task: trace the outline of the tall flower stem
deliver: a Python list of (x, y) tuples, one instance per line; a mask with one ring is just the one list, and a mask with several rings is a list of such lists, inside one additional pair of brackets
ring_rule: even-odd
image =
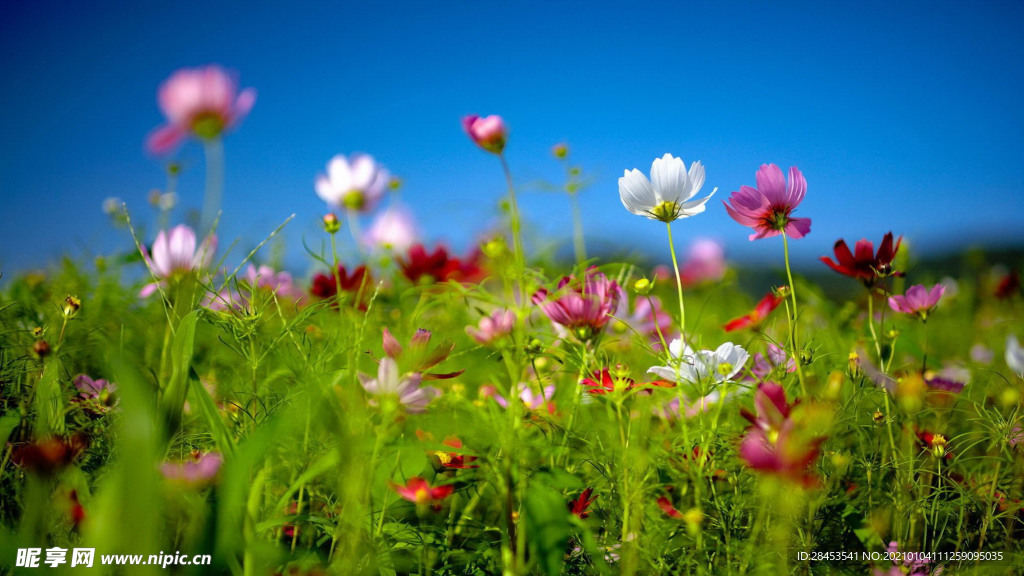
[(206, 166), (206, 179), (204, 203), (202, 209), (199, 228), (201, 237), (207, 236), (211, 231), (221, 208), (224, 183), (224, 154), (222, 141), (218, 136), (204, 141), (204, 147)]
[(515, 268), (519, 285), (519, 306), (525, 306), (525, 255), (522, 242), (521, 225), (521, 219), (512, 175), (504, 153), (498, 155), (507, 183), (509, 198), (510, 222), (510, 229), (513, 240), (513, 253)]
[(360, 256), (364, 255), (364, 248), (361, 239), (361, 230), (359, 225), (357, 213), (353, 210), (346, 210), (347, 218), (350, 230), (357, 252)]
[(798, 316), (797, 301), (795, 291), (795, 287), (791, 271), (790, 258), (788, 244), (788, 237), (784, 229), (781, 233), (783, 239), (785, 264), (792, 305), (790, 320), (790, 339), (791, 353), (797, 369), (797, 373), (803, 395), (807, 396), (806, 386), (802, 369), (802, 363), (799, 352), (798, 345), (798, 331), (797, 320)]
[[(678, 300), (680, 315), (680, 331), (681, 337), (685, 344), (685, 314), (682, 285), (678, 262), (671, 231), (671, 223), (666, 221), (666, 225), (671, 256), (676, 280)], [(788, 267), (788, 258), (787, 260), (787, 269)]]
[(580, 267), (583, 265), (587, 258), (584, 237), (582, 218), (577, 191), (572, 191), (569, 194), (573, 217), (574, 227), (574, 250), (577, 263)]
[(872, 289), (869, 289), (868, 300), (868, 324), (870, 333), (874, 342), (879, 365), (879, 366), (883, 366), (883, 361), (880, 343), (873, 322), (873, 307), (874, 293)]

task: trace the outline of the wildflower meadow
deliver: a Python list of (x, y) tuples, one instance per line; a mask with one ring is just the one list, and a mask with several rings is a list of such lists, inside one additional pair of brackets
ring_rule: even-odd
[[(1003, 574), (1024, 573), (1024, 413), (1024, 309), (1018, 260), (1006, 268), (974, 266), (955, 278), (921, 265), (900, 229), (872, 238), (835, 238), (834, 252), (798, 261), (791, 249), (809, 235), (833, 237), (801, 203), (817, 193), (813, 166), (751, 165), (744, 181), (725, 181), (692, 150), (670, 150), (643, 166), (623, 166), (617, 182), (585, 179), (567, 143), (553, 146), (548, 160), (566, 168), (557, 207), (574, 215), (564, 258), (542, 249), (521, 205), (514, 118), (489, 115), (451, 118), (451, 129), (465, 134), (465, 155), (491, 159), (502, 218), (465, 252), (422, 240), (416, 214), (397, 197), (402, 184), (381, 157), (341, 150), (309, 178), (308, 194), (323, 200), (322, 231), (304, 240), (311, 276), (284, 270), (272, 251), (291, 218), (244, 250), (217, 230), (235, 215), (222, 208), (232, 140), (245, 138), (245, 120), (261, 103), (237, 72), (210, 65), (173, 71), (155, 92), (164, 125), (139, 127), (140, 141), (168, 167), (168, 185), (152, 197), (153, 218), (139, 216), (147, 207), (112, 199), (103, 205), (121, 242), (115, 251), (89, 260), (67, 258), (42, 272), (3, 271), (0, 317), (0, 571), (77, 573), (78, 549), (95, 549), (91, 570), (117, 574), (346, 575)], [(589, 253), (579, 202), (601, 203), (664, 234), (662, 248), (635, 262)], [(723, 235), (756, 245), (766, 266), (749, 269), (727, 261), (722, 246), (689, 233), (691, 219), (720, 218)], [(176, 188), (183, 148), (201, 157), (206, 188), (190, 193)], [(179, 202), (199, 208), (198, 219), (178, 220), (169, 209)]]

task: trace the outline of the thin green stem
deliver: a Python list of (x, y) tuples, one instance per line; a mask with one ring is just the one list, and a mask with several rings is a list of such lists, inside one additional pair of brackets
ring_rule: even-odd
[(794, 283), (791, 269), (787, 235), (784, 230), (781, 233), (783, 239), (785, 264), (792, 305), (790, 320), (790, 337), (791, 353), (797, 369), (797, 373), (803, 396), (807, 395), (806, 386), (802, 369), (802, 362), (799, 351), (798, 344), (798, 327), (797, 323), (798, 313), (797, 302)]
[(685, 341), (685, 314), (682, 285), (678, 262), (671, 231), (671, 223), (666, 221), (666, 225), (671, 256), (676, 279), (678, 302), (680, 313), (680, 330), (681, 338)]
[(224, 154), (222, 140), (218, 137), (204, 141), (204, 146), (206, 165), (206, 187), (203, 207), (202, 209), (199, 228), (201, 237), (208, 235), (212, 230), (221, 208), (224, 184)]
[(510, 228), (513, 241), (513, 253), (516, 276), (519, 284), (519, 297), (518, 306), (522, 307), (526, 306), (525, 297), (525, 254), (522, 241), (521, 224), (521, 219), (516, 196), (512, 174), (504, 154), (499, 154), (499, 158), (505, 176), (509, 194)]
[(587, 258), (584, 237), (582, 218), (577, 192), (570, 192), (569, 194), (573, 217), (574, 227), (574, 249), (577, 265), (582, 266)]
[(873, 322), (873, 307), (874, 293), (872, 289), (869, 289), (868, 298), (868, 324), (870, 333), (874, 342), (879, 365), (882, 366), (883, 362), (880, 343)]

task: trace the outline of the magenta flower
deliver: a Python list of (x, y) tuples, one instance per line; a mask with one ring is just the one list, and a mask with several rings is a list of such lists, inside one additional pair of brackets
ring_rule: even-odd
[(250, 263), (243, 278), (248, 290), (225, 289), (219, 293), (210, 295), (202, 305), (212, 310), (224, 310), (229, 308), (239, 310), (247, 308), (252, 294), (259, 289), (273, 294), (278, 298), (292, 300), (299, 303), (305, 296), (305, 291), (295, 285), (290, 274), (286, 271), (276, 272), (270, 267), (265, 265), (257, 267)]
[(905, 295), (895, 295), (890, 297), (888, 301), (890, 306), (894, 311), (917, 316), (922, 320), (926, 320), (929, 313), (938, 303), (945, 292), (946, 287), (942, 284), (937, 284), (929, 290), (922, 285), (915, 285), (908, 289)]
[(534, 293), (532, 300), (552, 322), (567, 329), (582, 340), (586, 340), (603, 330), (618, 307), (622, 292), (620, 286), (592, 267), (588, 272), (582, 284), (575, 277), (564, 277), (559, 283), (557, 292), (552, 296), (543, 288)]
[(462, 120), (463, 128), (474, 142), (483, 149), (489, 152), (500, 155), (503, 151), (507, 138), (507, 130), (502, 117), (495, 115), (483, 117), (475, 115), (467, 115)]
[(217, 245), (216, 237), (210, 234), (197, 249), (195, 232), (186, 225), (177, 225), (168, 233), (164, 231), (159, 232), (151, 248), (152, 254), (141, 248), (142, 255), (149, 269), (160, 281), (148, 284), (140, 291), (140, 297), (147, 297), (157, 290), (163, 281), (177, 274), (187, 273), (198, 268), (204, 268), (210, 265)]
[(490, 316), (486, 316), (481, 319), (476, 327), (470, 326), (465, 327), (467, 334), (480, 344), (485, 345), (491, 344), (510, 334), (513, 330), (515, 322), (515, 315), (512, 311), (505, 309), (500, 309), (494, 311)]
[(756, 174), (757, 188), (742, 185), (739, 191), (731, 194), (729, 203), (723, 202), (728, 213), (736, 221), (742, 225), (753, 228), (755, 232), (748, 237), (751, 241), (778, 235), (784, 232), (789, 238), (800, 239), (810, 232), (811, 222), (810, 218), (792, 218), (791, 214), (803, 199), (806, 192), (806, 182), (801, 172), (794, 166), (790, 168), (788, 185), (780, 168), (774, 164), (763, 164)]
[(379, 406), (384, 401), (387, 408), (395, 407), (394, 402), (406, 408), (409, 413), (424, 412), (427, 404), (435, 397), (440, 394), (440, 390), (427, 386), (422, 386), (422, 375), (418, 373), (400, 374), (397, 362), (391, 358), (385, 358), (380, 361), (376, 380), (360, 372), (358, 376), (363, 387), (371, 396), (370, 405)]
[(152, 153), (161, 154), (170, 152), (186, 137), (191, 134), (202, 140), (211, 140), (238, 124), (250, 111), (256, 99), (256, 91), (250, 87), (237, 94), (236, 77), (215, 64), (200, 68), (178, 70), (159, 87), (158, 104), (168, 122), (151, 133), (147, 140), (147, 147)]
[(169, 480), (178, 482), (195, 487), (202, 487), (214, 479), (223, 463), (223, 458), (219, 453), (213, 452), (201, 454), (197, 452), (192, 455), (192, 461), (178, 462), (166, 462), (161, 465), (161, 473)]
[(793, 373), (796, 369), (796, 365), (794, 359), (790, 357), (784, 349), (773, 343), (769, 342), (767, 345), (767, 355), (756, 353), (753, 360), (753, 365), (750, 370), (756, 380), (764, 381), (777, 369), (784, 366), (787, 373)]
[(80, 398), (87, 400), (98, 400), (107, 397), (117, 389), (116, 384), (111, 383), (104, 379), (93, 379), (85, 374), (81, 374), (75, 378), (73, 382), (79, 393)]
[(719, 281), (724, 277), (727, 267), (724, 256), (724, 250), (721, 244), (712, 239), (697, 239), (690, 247), (685, 260), (680, 267), (681, 280), (685, 286), (689, 286)]

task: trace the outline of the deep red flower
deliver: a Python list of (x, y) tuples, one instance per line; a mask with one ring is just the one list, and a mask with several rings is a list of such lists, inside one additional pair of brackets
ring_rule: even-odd
[(480, 280), (483, 275), (483, 271), (479, 265), (480, 254), (479, 250), (474, 250), (464, 261), (450, 255), (444, 246), (436, 246), (433, 251), (428, 253), (423, 244), (416, 244), (410, 248), (405, 258), (399, 258), (398, 263), (404, 275), (411, 281), (417, 284), (442, 283), (451, 280), (462, 282), (474, 282)]
[(730, 332), (747, 328), (757, 328), (769, 314), (783, 302), (784, 298), (773, 292), (766, 295), (762, 298), (751, 312), (741, 317), (731, 320), (722, 327), (726, 332)]
[(663, 496), (658, 498), (657, 503), (658, 507), (668, 516), (674, 519), (683, 519), (683, 514), (679, 510), (675, 508), (667, 497)]
[(339, 283), (343, 292), (358, 293), (362, 286), (364, 298), (370, 292), (369, 287), (371, 280), (365, 266), (360, 266), (356, 268), (349, 274), (344, 265), (338, 264), (338, 279), (329, 274), (319, 273), (314, 276), (310, 290), (311, 294), (322, 299), (327, 299), (337, 295)]
[[(437, 458), (441, 466), (454, 469), (467, 469), (478, 468), (480, 465), (470, 465), (478, 458), (474, 456), (463, 455), (459, 452), (437, 451), (428, 451), (429, 454)], [(459, 438), (452, 436), (448, 436), (442, 441), (442, 445), (450, 447), (456, 450), (461, 451), (463, 444)], [(416, 430), (416, 435), (421, 441), (428, 442), (434, 442), (433, 434), (420, 430)]]
[(853, 254), (844, 240), (840, 239), (834, 244), (835, 261), (823, 255), (820, 260), (838, 273), (858, 279), (866, 285), (870, 287), (877, 279), (892, 275), (899, 276), (903, 274), (892, 269), (892, 262), (901, 245), (902, 237), (897, 238), (894, 245), (892, 232), (888, 232), (883, 238), (881, 245), (876, 253), (872, 242), (865, 239), (856, 242)]
[(594, 488), (588, 487), (575, 499), (568, 503), (568, 507), (571, 513), (582, 519), (589, 517), (589, 512), (587, 511), (590, 505), (596, 500), (597, 496), (592, 496)]
[(593, 378), (584, 378), (580, 384), (584, 386), (588, 394), (595, 395), (601, 395), (614, 392), (617, 390), (627, 391), (636, 387), (636, 383), (633, 379), (626, 377), (613, 377), (608, 367), (597, 371), (592, 374)]
[(14, 463), (22, 467), (33, 471), (41, 475), (51, 475), (71, 464), (88, 446), (88, 439), (84, 434), (79, 432), (67, 438), (50, 437), (16, 447), (12, 450), (11, 459)]
[(1002, 276), (996, 286), (994, 294), (997, 299), (1008, 299), (1020, 293), (1022, 285), (1020, 276), (1018, 272), (1013, 271)]

